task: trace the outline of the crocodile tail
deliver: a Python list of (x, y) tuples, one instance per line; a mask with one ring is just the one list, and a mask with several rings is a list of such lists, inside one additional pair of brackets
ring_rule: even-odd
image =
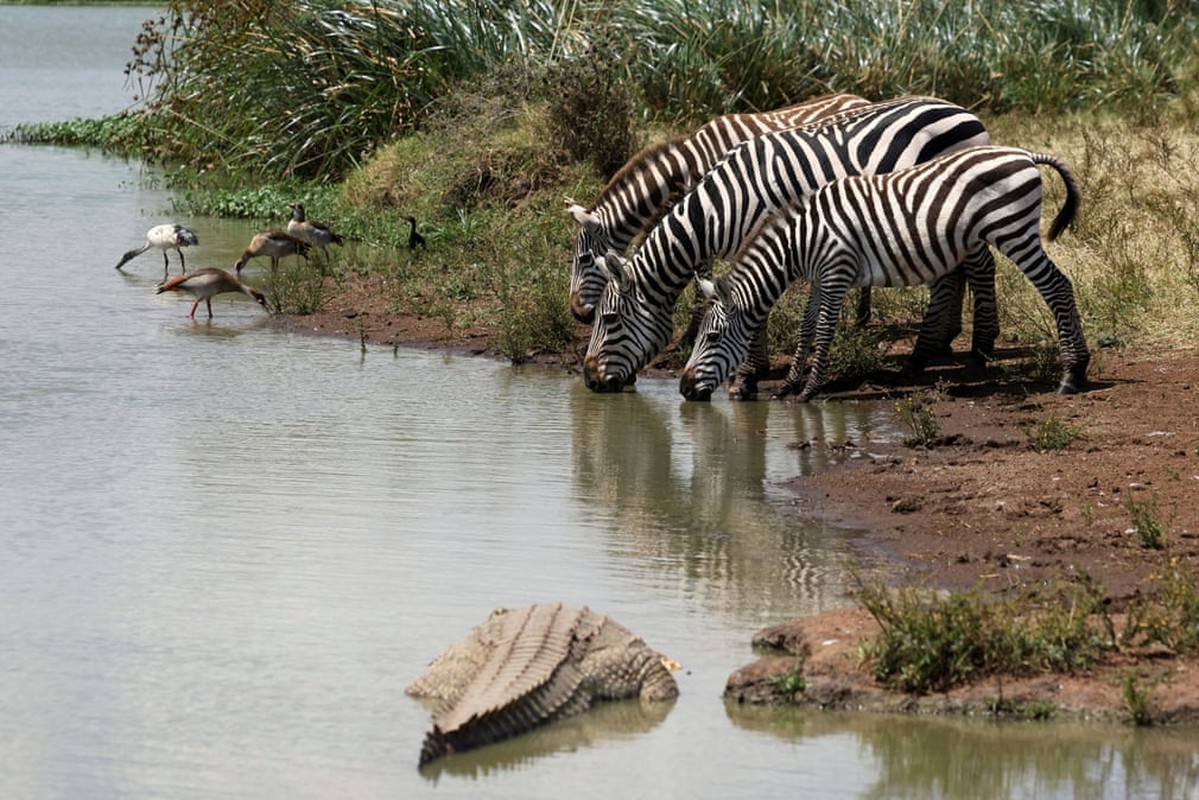
[(428, 764), (444, 756), (452, 754), (453, 750), (447, 737), (438, 725), (434, 724), (432, 728), (427, 734), (421, 748), (419, 760), (419, 767), (423, 768)]
[(451, 715), (435, 720), (422, 745), (420, 765), (423, 766), (440, 757), (500, 742), (520, 735), (542, 725), (579, 714), (591, 707), (592, 695), (585, 689), (583, 677), (579, 669), (576, 656), (560, 666), (545, 684), (502, 705), (463, 719)]

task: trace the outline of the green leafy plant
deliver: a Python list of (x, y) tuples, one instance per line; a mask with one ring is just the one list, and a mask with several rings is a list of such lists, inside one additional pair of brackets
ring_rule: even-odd
[(1129, 604), (1127, 621), (1122, 639), (1126, 644), (1145, 643), (1159, 643), (1179, 653), (1192, 654), (1199, 653), (1199, 588), (1196, 574), (1186, 565), (1173, 558), (1165, 564), (1161, 573), (1152, 576), (1146, 590)]
[(998, 598), (974, 591), (935, 596), (909, 588), (893, 590), (880, 586), (858, 588), (855, 599), (879, 621), (881, 632), (865, 649), (878, 680), (891, 688), (918, 694), (944, 690), (978, 678), (996, 674), (1030, 674), (1042, 671), (1064, 671), (1089, 667), (1114, 646), (1110, 621), (1097, 588), (1086, 584), (1065, 587), (1040, 597)]
[(1043, 420), (1025, 431), (1029, 444), (1037, 451), (1063, 450), (1075, 441), (1085, 438), (1085, 430), (1080, 426), (1064, 422), (1055, 415), (1051, 415), (1048, 419)]
[(939, 390), (923, 390), (903, 397), (895, 402), (895, 410), (900, 420), (910, 433), (903, 441), (910, 446), (931, 446), (940, 435), (940, 424), (937, 418), (937, 406), (943, 397)]
[(807, 683), (799, 666), (797, 665), (786, 672), (772, 676), (771, 683), (776, 692), (786, 698), (791, 699), (796, 695), (806, 691)]
[(1151, 704), (1151, 699), (1155, 685), (1142, 687), (1139, 683), (1135, 674), (1129, 673), (1123, 677), (1122, 685), (1124, 706), (1129, 713), (1135, 725), (1143, 727), (1152, 725), (1154, 721)]
[(1156, 495), (1144, 501), (1129, 497), (1125, 505), (1132, 519), (1133, 528), (1137, 534), (1143, 547), (1158, 550), (1165, 548), (1164, 539), (1167, 525), (1161, 520)]

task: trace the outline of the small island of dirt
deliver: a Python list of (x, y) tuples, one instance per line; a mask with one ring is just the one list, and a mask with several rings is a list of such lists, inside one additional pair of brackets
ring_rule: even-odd
[[(1006, 378), (1001, 363), (984, 380), (962, 385), (953, 366), (935, 368), (917, 382), (906, 382), (898, 372), (826, 397), (832, 402), (901, 397), (943, 383), (930, 410), (939, 434), (929, 447), (882, 441), (796, 443), (854, 453), (837, 470), (789, 481), (797, 512), (863, 531), (862, 544), (888, 556), (904, 583), (939, 590), (983, 589), (1007, 592), (1086, 577), (1102, 588), (1116, 616), (1129, 599), (1151, 591), (1165, 568), (1173, 564), (1194, 574), (1199, 564), (1199, 354), (1190, 351), (1132, 352), (1113, 349), (1095, 351), (1088, 391), (1071, 397), (1054, 394), (1053, 386)], [(1088, 673), (988, 680), (940, 694), (917, 697), (884, 691), (858, 656), (860, 643), (879, 629), (867, 611), (847, 608), (760, 633), (757, 643), (781, 648), (785, 655), (768, 656), (733, 672), (725, 695), (740, 702), (802, 701), (823, 707), (979, 714), (1030, 707), (1091, 718), (1128, 719), (1122, 684), (1129, 674), (1150, 690), (1148, 705), (1155, 722), (1199, 723), (1199, 662), (1157, 646), (1120, 652)], [(317, 315), (280, 318), (280, 325), (291, 330), (358, 339), (374, 344), (434, 347), (495, 356), (495, 334), (487, 330), (450, 330), (441, 321), (387, 312), (376, 286), (348, 281)], [(1032, 436), (1046, 425), (1071, 432), (1061, 449), (1036, 449)], [(801, 695), (783, 698), (778, 677), (800, 668), (806, 687)], [(576, 353), (530, 354), (532, 360), (573, 369)], [(1135, 510), (1161, 525), (1156, 540), (1137, 527)]]

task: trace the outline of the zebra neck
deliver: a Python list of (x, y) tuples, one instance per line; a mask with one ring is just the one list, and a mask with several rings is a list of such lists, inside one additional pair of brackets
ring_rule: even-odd
[(623, 252), (637, 235), (652, 228), (672, 205), (695, 185), (697, 178), (709, 166), (696, 156), (702, 155), (682, 140), (675, 140), (644, 152), (624, 166), (603, 190), (594, 205), (594, 210), (605, 222), (609, 239), (614, 246)]

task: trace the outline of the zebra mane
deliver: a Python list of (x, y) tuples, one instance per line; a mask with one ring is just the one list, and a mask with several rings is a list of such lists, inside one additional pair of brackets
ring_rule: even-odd
[[(626, 162), (609, 181), (587, 210), (592, 211), (607, 197), (614, 194), (631, 181), (633, 176), (642, 172), (649, 165), (661, 161), (662, 154), (677, 148), (688, 138), (684, 136), (650, 145), (644, 148)], [(672, 193), (668, 201), (673, 202), (681, 192), (676, 188), (672, 187)]]

